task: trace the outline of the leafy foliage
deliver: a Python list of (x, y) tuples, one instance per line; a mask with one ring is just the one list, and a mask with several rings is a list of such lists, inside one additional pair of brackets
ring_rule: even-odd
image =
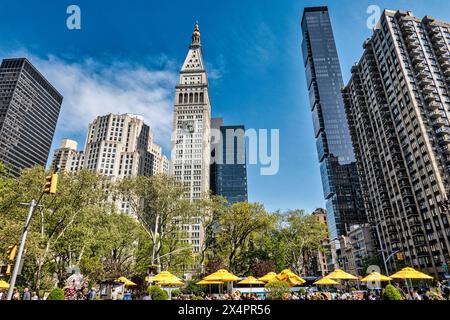
[(47, 300), (65, 300), (65, 295), (63, 290), (59, 288), (54, 288), (50, 293), (48, 297), (47, 296)]
[(164, 290), (159, 287), (159, 286), (154, 285), (148, 287), (148, 291), (150, 295), (152, 300), (168, 300), (168, 295), (167, 291)]
[(267, 294), (267, 298), (270, 300), (282, 300), (286, 299), (289, 295), (291, 291), (290, 285), (283, 281), (272, 281), (265, 285), (265, 287)]
[(393, 286), (394, 285), (388, 284), (384, 289), (382, 295), (383, 300), (403, 300), (403, 298), (401, 294), (398, 290), (398, 289)]

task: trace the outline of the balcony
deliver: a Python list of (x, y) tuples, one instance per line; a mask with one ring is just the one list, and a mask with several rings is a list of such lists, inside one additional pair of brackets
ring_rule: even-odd
[(430, 103), (434, 101), (437, 101), (438, 97), (437, 99), (436, 96), (432, 93), (428, 94), (425, 94), (424, 97), (424, 101), (425, 99), (426, 103)]
[(412, 41), (407, 43), (407, 47), (412, 50), (420, 48), (420, 46), (421, 46), (419, 41), (415, 40), (416, 41)]
[(448, 125), (448, 121), (446, 119), (442, 118), (437, 118), (432, 121), (432, 125), (435, 126), (439, 127), (443, 126), (447, 126)]
[(423, 79), (429, 77), (429, 73), (427, 71), (423, 70), (419, 72), (418, 72), (416, 76), (418, 77), (416, 78)]
[(443, 153), (448, 154), (450, 154), (450, 145), (447, 144), (447, 145), (442, 146), (440, 149)]
[(441, 63), (447, 62), (450, 61), (450, 55), (449, 53), (445, 53), (445, 54), (439, 56), (438, 59)]
[(434, 46), (441, 46), (446, 47), (446, 43), (444, 39), (442, 39), (434, 41)]
[(446, 115), (445, 111), (441, 110), (437, 109), (439, 110), (435, 110), (428, 112), (429, 117), (433, 119), (437, 118), (446, 117)]
[(416, 63), (415, 68), (418, 72), (426, 70), (427, 68), (423, 62), (423, 58), (421, 57), (415, 57), (412, 59), (414, 64), (415, 63)]
[(419, 80), (419, 84), (424, 87), (428, 85), (432, 85), (433, 83), (432, 79), (428, 78), (424, 78)]
[(431, 25), (429, 31), (430, 34), (434, 37), (438, 36), (436, 35), (441, 35), (440, 29), (439, 26), (433, 25)]
[(444, 69), (449, 69), (450, 67), (450, 60), (449, 60), (450, 58), (446, 59), (445, 61), (441, 62), (441, 67)]
[(450, 128), (448, 127), (441, 127), (437, 129), (435, 130), (437, 131), (435, 131), (437, 135), (445, 135), (450, 134)]
[(431, 102), (427, 104), (426, 103), (426, 108), (429, 110), (433, 110), (433, 111), (437, 109), (442, 109), (442, 105), (438, 102), (435, 101)]
[(437, 46), (436, 48), (435, 46), (435, 51), (438, 55), (442, 55), (448, 52), (448, 50), (446, 46)]
[[(434, 93), (435, 89), (430, 85), (425, 85), (427, 86), (424, 86), (423, 90), (422, 90), (424, 94), (427, 94)], [(429, 74), (427, 73), (426, 73), (427, 75)]]

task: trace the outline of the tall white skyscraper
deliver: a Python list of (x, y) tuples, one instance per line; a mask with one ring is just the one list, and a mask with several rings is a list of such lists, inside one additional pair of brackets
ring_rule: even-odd
[[(202, 194), (209, 191), (210, 135), (210, 127), (211, 111), (206, 70), (202, 57), (201, 39), (198, 24), (196, 24), (187, 56), (180, 71), (178, 84), (176, 90), (174, 108), (171, 165), (171, 173), (186, 186), (186, 197), (193, 200), (201, 198)], [(202, 218), (194, 218), (189, 228), (189, 242), (193, 247), (194, 253), (199, 251), (203, 241)]]

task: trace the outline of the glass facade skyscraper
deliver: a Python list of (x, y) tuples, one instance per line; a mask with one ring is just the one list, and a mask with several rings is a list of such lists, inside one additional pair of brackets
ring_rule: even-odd
[(346, 117), (341, 91), (344, 85), (330, 19), (327, 7), (311, 7), (305, 8), (301, 24), (303, 36), (302, 49), (311, 109), (317, 148), (327, 212), (327, 219), (331, 240), (346, 234), (350, 226), (367, 221), (359, 181), (353, 148)]
[(247, 190), (246, 152), (245, 145), (245, 129), (244, 125), (224, 126), (222, 118), (213, 118), (211, 121), (211, 129), (220, 132), (220, 140), (214, 141), (211, 146), (212, 156), (216, 159), (211, 165), (210, 173), (211, 189), (213, 194), (223, 196), (231, 204), (239, 202), (244, 202), (248, 201)]

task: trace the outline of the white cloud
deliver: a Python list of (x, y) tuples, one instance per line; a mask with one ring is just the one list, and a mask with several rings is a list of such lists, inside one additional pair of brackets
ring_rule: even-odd
[[(177, 79), (177, 73), (172, 67), (167, 68), (153, 69), (146, 66), (123, 61), (114, 61), (108, 64), (99, 63), (91, 59), (85, 59), (80, 62), (70, 62), (55, 56), (49, 56), (45, 58), (34, 56), (22, 51), (15, 54), (2, 55), (6, 57), (17, 56), (23, 56), (28, 58), (59, 92), (63, 95), (64, 99), (56, 131), (63, 136), (85, 136), (87, 127), (97, 116), (112, 113), (129, 113), (142, 115), (154, 133), (156, 142), (163, 145), (166, 149), (170, 147), (170, 142), (172, 122), (174, 89)], [(158, 59), (160, 65), (161, 59), (167, 60), (163, 57)], [(171, 65), (170, 62), (163, 65)], [(85, 141), (79, 141), (81, 144)]]

